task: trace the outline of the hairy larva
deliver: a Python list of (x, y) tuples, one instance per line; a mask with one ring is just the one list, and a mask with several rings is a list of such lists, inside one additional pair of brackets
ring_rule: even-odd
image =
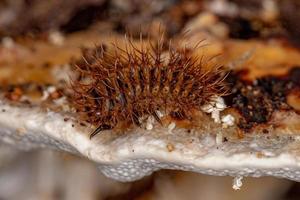
[(126, 39), (126, 46), (122, 48), (115, 44), (108, 47), (103, 45), (98, 46), (93, 49), (84, 49), (82, 59), (74, 64), (78, 77), (70, 82), (73, 90), (72, 101), (82, 120), (89, 122), (97, 127), (91, 135), (91, 137), (103, 130), (112, 129), (120, 123), (130, 124), (140, 126), (141, 120), (151, 116), (158, 122), (161, 122), (159, 114), (163, 112), (167, 115), (181, 119), (185, 119), (189, 120), (193, 118), (193, 111), (197, 110), (201, 111), (201, 106), (210, 102), (213, 97), (227, 94), (227, 88), (224, 82), (225, 73), (221, 67), (214, 67), (207, 70), (206, 63), (202, 59), (192, 56), (194, 49), (175, 47), (169, 44), (168, 48), (164, 48), (164, 43), (161, 39), (155, 42), (145, 42), (139, 47), (133, 44), (131, 39)]

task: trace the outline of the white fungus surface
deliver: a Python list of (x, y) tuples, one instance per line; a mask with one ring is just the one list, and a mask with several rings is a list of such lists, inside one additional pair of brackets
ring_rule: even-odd
[[(51, 112), (46, 113), (34, 108), (19, 108), (0, 103), (0, 137), (2, 141), (23, 149), (27, 149), (41, 147), (48, 147), (84, 156), (95, 162), (103, 173), (109, 177), (122, 181), (131, 181), (139, 179), (159, 169), (173, 169), (191, 171), (212, 175), (240, 177), (251, 176), (257, 177), (262, 176), (270, 176), (281, 177), (290, 179), (300, 181), (300, 160), (295, 150), (295, 146), (299, 145), (299, 141), (287, 139), (270, 146), (270, 143), (264, 142), (263, 138), (246, 138), (241, 142), (221, 142), (220, 137), (217, 141), (214, 134), (201, 135), (193, 134), (188, 134), (183, 130), (178, 128), (174, 128), (171, 134), (166, 134), (169, 128), (156, 127), (149, 131), (143, 128), (138, 128), (131, 132), (114, 137), (110, 131), (105, 131), (90, 140), (89, 135), (90, 130), (85, 127), (81, 127), (70, 119), (64, 122), (64, 116), (57, 113)], [(172, 143), (172, 152), (165, 147)], [(265, 156), (263, 152), (269, 152)], [(262, 156), (257, 156), (259, 152)]]

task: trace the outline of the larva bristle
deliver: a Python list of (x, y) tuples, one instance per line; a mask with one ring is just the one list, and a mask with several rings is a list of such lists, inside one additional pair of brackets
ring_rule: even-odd
[(77, 78), (70, 83), (74, 92), (72, 99), (75, 108), (80, 114), (81, 119), (86, 121), (98, 127), (92, 134), (92, 136), (105, 129), (112, 129), (123, 122), (140, 126), (141, 124), (140, 119), (152, 116), (160, 123), (160, 118), (157, 112), (162, 112), (168, 115), (183, 119), (193, 119), (192, 110), (199, 110), (205, 104), (210, 102), (213, 97), (225, 95), (228, 91), (226, 86), (223, 81), (225, 76), (224, 70), (220, 67), (215, 67), (210, 69), (206, 69), (205, 62), (198, 58), (192, 57), (193, 49), (181, 48), (175, 48), (170, 44), (166, 51), (163, 47), (163, 41), (159, 40), (154, 45), (150, 42), (142, 42), (141, 47), (135, 46), (131, 40), (127, 38), (125, 47), (119, 47), (115, 44), (108, 47), (101, 45), (93, 49), (84, 49), (82, 59), (74, 64), (75, 69), (78, 74)]

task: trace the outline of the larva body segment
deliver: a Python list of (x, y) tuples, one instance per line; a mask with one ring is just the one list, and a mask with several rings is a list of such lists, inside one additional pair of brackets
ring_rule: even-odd
[(224, 74), (220, 68), (205, 69), (205, 63), (191, 55), (191, 50), (184, 48), (174, 48), (170, 46), (166, 52), (163, 52), (162, 42), (158, 42), (154, 48), (150, 43), (149, 47), (137, 48), (131, 41), (127, 41), (127, 46), (123, 49), (112, 44), (110, 52), (103, 46), (96, 47), (95, 49), (85, 49), (83, 52), (83, 58), (75, 64), (78, 75), (77, 79), (73, 80), (71, 84), (74, 92), (73, 98), (74, 106), (79, 113), (82, 119), (98, 127), (93, 133), (92, 136), (105, 129), (112, 129), (120, 123), (126, 123), (140, 126), (142, 122), (141, 119), (152, 116), (160, 123), (160, 118), (157, 112), (162, 112), (167, 115), (171, 115), (181, 119), (192, 119), (193, 115), (192, 110), (199, 110), (205, 104), (209, 103), (212, 97), (226, 95), (227, 89), (223, 82)]

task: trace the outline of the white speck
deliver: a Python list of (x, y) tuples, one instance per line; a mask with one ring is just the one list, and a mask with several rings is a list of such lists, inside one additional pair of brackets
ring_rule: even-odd
[(24, 95), (22, 95), (20, 99), (20, 101), (25, 101), (30, 99), (26, 96)]
[(273, 152), (269, 151), (264, 151), (262, 152), (265, 156), (270, 157), (276, 156), (275, 155)]
[(42, 101), (46, 100), (49, 96), (49, 94), (45, 89), (43, 92), (43, 96), (41, 98)]
[(226, 105), (223, 98), (221, 97), (217, 97), (215, 100), (215, 107), (219, 110), (221, 111), (225, 109), (226, 107)]
[(172, 132), (172, 131), (176, 126), (177, 125), (173, 122), (171, 122), (168, 126), (168, 132)]
[(69, 105), (63, 104), (62, 107), (63, 111), (67, 111), (74, 112), (76, 111), (73, 107), (74, 110), (71, 109)]
[(238, 13), (238, 9), (236, 5), (227, 1), (223, 0), (214, 0), (209, 3), (208, 5), (208, 9), (214, 13), (227, 16), (234, 16)]
[(50, 33), (48, 37), (49, 41), (53, 44), (59, 46), (63, 45), (65, 39), (62, 33), (58, 31), (54, 31)]
[(221, 122), (220, 119), (220, 111), (218, 110), (214, 110), (211, 114), (211, 116), (214, 120), (215, 123), (220, 123)]
[(147, 119), (146, 126), (146, 130), (152, 130), (153, 128), (154, 118), (151, 116), (150, 115)]
[(2, 44), (5, 48), (10, 49), (14, 47), (15, 46), (15, 42), (14, 41), (11, 37), (6, 37), (2, 38)]
[(54, 100), (54, 102), (55, 104), (63, 106), (66, 105), (66, 97), (64, 96), (62, 97)]
[(43, 101), (47, 99), (51, 93), (55, 92), (56, 90), (57, 89), (53, 86), (49, 86), (46, 90), (43, 91), (43, 97), (42, 95), (41, 100), (43, 100)]
[(55, 92), (56, 90), (57, 89), (53, 86), (49, 86), (47, 89), (48, 92), (51, 93)]
[(153, 124), (149, 123), (146, 124), (146, 129), (148, 130), (152, 130), (153, 128)]
[(212, 98), (211, 102), (207, 104), (202, 106), (201, 109), (203, 111), (207, 113), (211, 113), (211, 117), (214, 119), (215, 123), (219, 123), (221, 122), (220, 117), (220, 111), (224, 110), (226, 107), (226, 105), (223, 98), (221, 97), (216, 96)]
[(156, 111), (158, 117), (161, 118), (165, 115), (160, 111)]
[(223, 137), (222, 133), (217, 133), (216, 138), (216, 143), (217, 145), (221, 145), (223, 142)]
[(232, 115), (228, 114), (224, 116), (222, 116), (221, 122), (222, 120), (223, 125), (222, 123), (223, 128), (227, 128), (229, 126), (233, 126), (235, 121), (235, 119)]
[(237, 177), (236, 176), (233, 180), (233, 184), (232, 187), (234, 190), (240, 190), (240, 189), (242, 185), (242, 181), (243, 177), (241, 176)]
[(294, 138), (296, 141), (300, 141), (300, 136), (294, 136)]
[(213, 112), (214, 108), (212, 104), (208, 104), (204, 105), (201, 107), (202, 111), (207, 112), (205, 113), (209, 113)]

